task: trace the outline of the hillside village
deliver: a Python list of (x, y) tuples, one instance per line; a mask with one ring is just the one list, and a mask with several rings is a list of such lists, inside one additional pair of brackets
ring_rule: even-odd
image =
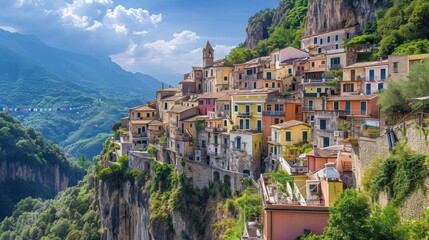
[[(369, 49), (362, 47), (344, 48), (344, 44), (356, 35), (355, 26), (301, 38), (301, 49), (288, 47), (272, 52), (269, 56), (261, 57), (239, 64), (232, 64), (223, 59), (215, 60), (215, 51), (208, 41), (202, 51), (202, 66), (193, 66), (176, 88), (163, 88), (158, 90), (155, 99), (143, 105), (130, 108), (128, 116), (122, 119), (117, 143), (121, 146), (116, 155), (128, 155), (131, 165), (142, 168), (150, 168), (148, 146), (157, 149), (156, 161), (174, 164), (178, 172), (186, 175), (192, 185), (199, 188), (215, 183), (227, 184), (232, 190), (244, 189), (243, 179), (248, 177), (259, 186), (259, 193), (262, 199), (264, 211), (262, 218), (263, 229), (259, 230), (255, 224), (248, 224), (243, 239), (280, 239), (294, 239), (306, 230), (321, 235), (329, 217), (329, 210), (343, 189), (358, 187), (359, 179), (354, 161), (353, 149), (363, 139), (373, 139), (379, 137), (390, 123), (381, 116), (377, 101), (379, 93), (389, 86), (385, 80), (397, 81), (408, 72), (413, 64), (428, 58), (429, 54), (413, 55), (394, 55), (375, 61), (365, 61), (361, 59)], [(266, 173), (281, 169), (294, 178), (280, 187)]]

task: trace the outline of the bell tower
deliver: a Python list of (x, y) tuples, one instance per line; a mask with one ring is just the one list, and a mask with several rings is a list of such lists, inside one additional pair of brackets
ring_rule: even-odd
[(206, 44), (202, 51), (203, 55), (203, 68), (209, 67), (213, 66), (214, 58), (214, 50), (210, 44), (208, 40)]

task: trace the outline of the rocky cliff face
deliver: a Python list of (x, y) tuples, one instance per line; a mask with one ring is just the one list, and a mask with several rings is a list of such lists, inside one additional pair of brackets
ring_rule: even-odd
[(280, 22), (287, 9), (290, 7), (290, 3), (281, 2), (278, 8), (271, 10), (265, 10), (258, 13), (250, 18), (248, 26), (246, 30), (247, 35), (244, 43), (244, 47), (249, 48), (254, 48), (260, 40), (262, 40), (268, 37), (268, 33), (267, 31), (269, 27), (277, 26)]
[(28, 182), (35, 182), (40, 184), (51, 192), (52, 196), (68, 187), (76, 184), (84, 175), (83, 171), (79, 172), (73, 172), (62, 170), (58, 164), (53, 165), (49, 164), (43, 167), (36, 168), (20, 162), (10, 162), (4, 161), (0, 163), (0, 183), (11, 181), (20, 180)]
[(325, 32), (352, 26), (357, 26), (358, 31), (362, 30), (368, 21), (373, 21), (375, 18), (376, 11), (384, 6), (387, 2), (387, 0), (322, 0), (324, 1), (316, 0), (308, 0), (308, 9), (303, 36), (304, 37)]

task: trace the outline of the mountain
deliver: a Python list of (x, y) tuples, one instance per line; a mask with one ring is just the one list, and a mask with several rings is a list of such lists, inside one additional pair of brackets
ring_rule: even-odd
[(47, 198), (53, 197), (59, 192), (72, 185), (76, 184), (84, 175), (84, 170), (76, 166), (76, 162), (68, 155), (63, 152), (59, 147), (44, 139), (43, 136), (32, 128), (25, 128), (15, 119), (5, 113), (0, 113), (0, 214), (0, 219), (11, 213), (15, 204), (20, 200), (28, 196)]
[(48, 139), (53, 141), (61, 146), (69, 153), (75, 156), (83, 155), (90, 159), (101, 151), (101, 144), (110, 133), (114, 122), (127, 114), (126, 107), (142, 104), (155, 96), (156, 90), (162, 85), (159, 81), (145, 74), (127, 72), (108, 58), (99, 60), (93, 57), (65, 51), (48, 46), (33, 36), (12, 33), (0, 30), (0, 108), (8, 107), (8, 111), (19, 119), (24, 125), (33, 127), (39, 131)]

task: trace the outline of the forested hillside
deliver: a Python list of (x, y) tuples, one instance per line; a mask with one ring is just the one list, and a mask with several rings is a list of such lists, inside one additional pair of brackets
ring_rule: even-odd
[(53, 197), (60, 191), (68, 187), (77, 183), (84, 175), (84, 167), (89, 165), (83, 161), (79, 167), (77, 162), (74, 160), (54, 144), (45, 140), (41, 134), (37, 132), (32, 128), (25, 128), (15, 119), (4, 113), (0, 113), (0, 215), (0, 219), (10, 214), (15, 204), (20, 200), (28, 196), (47, 198)]
[(90, 159), (101, 151), (101, 144), (111, 131), (111, 127), (116, 120), (127, 114), (126, 107), (142, 104), (153, 97), (160, 83), (154, 79), (148, 76), (126, 72), (108, 59), (101, 61), (91, 57), (68, 52), (49, 47), (33, 37), (7, 32), (0, 29), (0, 110), (7, 107), (10, 114), (18, 118), (24, 125), (33, 127), (39, 131), (48, 139), (53, 141), (61, 146), (69, 153), (77, 157), (83, 155)]

